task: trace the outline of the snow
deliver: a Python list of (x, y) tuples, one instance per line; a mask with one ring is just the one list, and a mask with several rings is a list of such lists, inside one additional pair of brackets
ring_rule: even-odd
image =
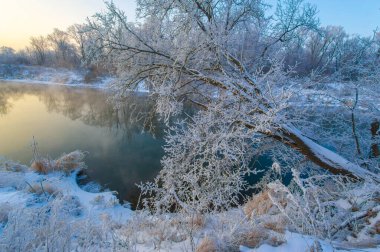
[(375, 179), (376, 181), (380, 181), (380, 176), (362, 168), (330, 150), (316, 143), (309, 138), (305, 136), (297, 129), (291, 125), (284, 125), (284, 128), (302, 140), (309, 148), (313, 150), (313, 153), (318, 156), (318, 158), (322, 160), (326, 163), (330, 163), (334, 166), (338, 166), (341, 167), (355, 175), (357, 175), (364, 179)]
[[(106, 238), (109, 231), (111, 235), (117, 235), (119, 240), (128, 239), (132, 242), (137, 242), (133, 245), (137, 251), (152, 251), (159, 243), (160, 251), (190, 251), (189, 238), (174, 241), (183, 234), (177, 227), (170, 224), (175, 219), (175, 215), (168, 214), (164, 216), (138, 215), (128, 208), (121, 206), (113, 192), (103, 192), (93, 193), (85, 191), (79, 187), (76, 180), (79, 170), (67, 174), (60, 172), (54, 172), (44, 175), (28, 169), (19, 172), (0, 170), (0, 177), (7, 181), (0, 180), (0, 215), (2, 206), (8, 205), (15, 209), (30, 209), (33, 213), (40, 206), (42, 210), (48, 199), (42, 194), (38, 196), (33, 193), (28, 192), (29, 186), (35, 184), (49, 185), (53, 185), (60, 194), (79, 200), (81, 211), (77, 216), (59, 216), (52, 220), (55, 226), (58, 218), (65, 218), (66, 223), (75, 223), (81, 221), (80, 223), (92, 222), (102, 226), (104, 222), (111, 223), (128, 228), (126, 233), (113, 233), (112, 229), (103, 228)], [(276, 248), (265, 243), (254, 250), (240, 245), (240, 252), (268, 252), (309, 251), (316, 244), (322, 248), (324, 252), (341, 251), (366, 251), (370, 252), (379, 251), (379, 249), (364, 249), (356, 250), (341, 248), (341, 244), (336, 244), (321, 240), (314, 237), (286, 231), (284, 235), (285, 242)], [(239, 221), (247, 221), (240, 209), (234, 209), (219, 215), (207, 216), (207, 224), (203, 228), (196, 232), (193, 237), (196, 243), (200, 242), (205, 235), (215, 235), (221, 238), (229, 234), (243, 224)], [(5, 234), (10, 239), (9, 230), (0, 222), (0, 240)], [(161, 235), (170, 236), (172, 240), (155, 241)], [(349, 207), (349, 202), (342, 200), (337, 203), (343, 207)], [(380, 218), (380, 214), (372, 219), (370, 223), (375, 224)], [(72, 202), (63, 202), (63, 206), (72, 207)], [(373, 211), (380, 211), (377, 206)], [(181, 225), (187, 225), (185, 220)], [(29, 227), (32, 231), (35, 227)], [(65, 198), (56, 197), (60, 200)], [(228, 229), (229, 224), (232, 229)]]
[(72, 70), (60, 68), (54, 68), (35, 66), (11, 65), (0, 65), (0, 81), (4, 81), (18, 83), (42, 84), (49, 85), (61, 85), (75, 87), (82, 87), (102, 89), (107, 88), (114, 79), (114, 78), (107, 76), (98, 77), (90, 82), (86, 82), (85, 78), (86, 72), (85, 70)]
[(9, 204), (13, 206), (22, 206), (24, 203), (25, 205), (27, 195), (25, 193), (21, 193), (13, 189), (9, 188), (0, 188), (0, 204)]
[[(105, 213), (110, 215), (112, 219), (116, 220), (123, 223), (129, 219), (132, 213), (130, 209), (120, 205), (116, 196), (111, 192), (105, 192), (93, 193), (82, 190), (77, 184), (76, 179), (78, 171), (73, 172), (70, 176), (66, 176), (60, 172), (58, 172), (46, 175), (40, 175), (31, 171), (24, 173), (24, 181), (29, 185), (42, 183), (44, 185), (48, 184), (53, 186), (64, 195), (77, 197), (83, 209), (85, 217), (95, 217)], [(23, 207), (27, 207), (27, 201), (35, 197), (33, 194), (25, 192), (25, 190), (16, 190), (11, 187), (0, 188), (0, 205), (5, 204), (9, 204), (12, 206)], [(0, 172), (0, 176), (4, 176), (4, 172)], [(28, 189), (27, 185), (25, 189)]]
[[(54, 175), (48, 178), (47, 181), (51, 182), (63, 191), (65, 195), (77, 196), (80, 200), (80, 202), (87, 214), (96, 215), (107, 213), (116, 220), (121, 221), (119, 220), (127, 221), (133, 211), (120, 205), (116, 196), (111, 192), (105, 192), (95, 193), (87, 192), (81, 189), (77, 184), (76, 179), (78, 171), (72, 173), (69, 177), (61, 177)], [(102, 199), (99, 203), (98, 199)]]
[[(275, 247), (265, 244), (256, 249), (251, 249), (243, 246), (239, 247), (241, 252), (298, 252), (311, 251), (312, 248), (320, 245), (321, 252), (365, 252), (363, 251), (370, 252), (378, 252), (380, 248), (358, 249), (351, 249), (337, 248), (328, 242), (313, 238), (314, 237), (299, 234), (287, 231), (285, 234), (285, 238), (287, 242), (277, 247)], [(314, 249), (314, 251), (320, 251), (320, 250)]]
[[(20, 83), (25, 84), (53, 85), (58, 85), (70, 87), (75, 87), (99, 89), (106, 89), (110, 88), (112, 84), (116, 79), (113, 77), (107, 76), (99, 77), (95, 80), (86, 84), (85, 79), (85, 72), (80, 70), (73, 70), (54, 68), (43, 67), (27, 66), (11, 66), (9, 65), (5, 66), (0, 64), (0, 82), (11, 82), (15, 84)], [(135, 90), (129, 90), (134, 91), (141, 93), (149, 93), (149, 90), (142, 81), (138, 85)], [(5, 68), (11, 68), (10, 73), (6, 73)]]
[(347, 200), (343, 199), (340, 199), (336, 201), (336, 204), (343, 209), (347, 210), (351, 208), (352, 206)]
[(44, 81), (29, 79), (0, 79), (0, 83), (3, 82), (12, 82), (16, 84), (19, 83), (25, 84), (23, 83), (30, 84), (49, 85), (58, 85), (72, 87), (81, 87), (99, 89), (106, 89), (110, 81), (108, 79), (102, 82), (92, 84), (76, 83), (78, 84), (62, 83), (54, 82)]

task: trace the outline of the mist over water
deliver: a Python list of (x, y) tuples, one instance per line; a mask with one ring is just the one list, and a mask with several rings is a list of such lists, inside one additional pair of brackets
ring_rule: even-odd
[(151, 110), (151, 104), (148, 97), (140, 96), (133, 97), (135, 106), (116, 109), (108, 101), (108, 94), (102, 90), (30, 84), (32, 85), (1, 82), (0, 87), (0, 156), (29, 165), (33, 155), (31, 144), (34, 136), (41, 155), (56, 158), (63, 153), (67, 153), (79, 149), (88, 152), (85, 162), (89, 168), (85, 171), (88, 181), (94, 181), (113, 191), (117, 191), (119, 199), (135, 204), (139, 195), (139, 190), (135, 184), (153, 179), (160, 170), (160, 160), (163, 155), (163, 127), (154, 119), (151, 125), (155, 128), (152, 133), (144, 128), (144, 118), (136, 119), (138, 112)]
[[(85, 162), (88, 167), (83, 173), (86, 178), (78, 183), (96, 182), (106, 189), (117, 191), (119, 200), (130, 202), (132, 207), (136, 206), (140, 193), (136, 184), (148, 181), (153, 181), (161, 168), (160, 161), (164, 154), (163, 147), (165, 126), (152, 114), (154, 102), (145, 95), (135, 93), (117, 109), (109, 100), (110, 94), (103, 90), (60, 86), (0, 82), (0, 156), (29, 165), (33, 157), (32, 143), (34, 138), (37, 143), (39, 154), (55, 159), (61, 155), (78, 149), (88, 152)], [(261, 170), (265, 169), (272, 164), (270, 157), (265, 155), (254, 160), (251, 165)], [(257, 183), (263, 174), (247, 176), (247, 181), (251, 184)], [(192, 109), (187, 107), (187, 114), (192, 114)], [(243, 194), (251, 195), (253, 191), (249, 190)]]

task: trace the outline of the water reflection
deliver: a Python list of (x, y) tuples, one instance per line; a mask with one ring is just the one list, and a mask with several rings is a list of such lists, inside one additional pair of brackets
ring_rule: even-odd
[[(108, 96), (106, 92), (93, 89), (73, 88), (52, 86), (20, 84), (0, 82), (0, 155), (25, 163), (29, 162), (32, 157), (30, 143), (33, 136), (37, 139), (41, 153), (56, 157), (62, 153), (78, 149), (90, 151), (86, 161), (89, 168), (86, 172), (90, 179), (119, 192), (119, 198), (134, 203), (138, 195), (138, 190), (135, 184), (141, 181), (153, 180), (160, 168), (160, 160), (163, 154), (162, 146), (163, 142), (162, 137), (163, 127), (152, 113), (153, 101), (143, 95), (135, 95), (127, 104), (133, 104), (114, 109), (113, 105), (107, 102)], [(153, 130), (148, 132), (148, 128)]]

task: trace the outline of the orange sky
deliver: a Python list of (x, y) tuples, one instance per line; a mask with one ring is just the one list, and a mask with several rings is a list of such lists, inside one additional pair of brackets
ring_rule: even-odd
[[(104, 8), (103, 0), (0, 0), (0, 46), (5, 46), (12, 47), (16, 49), (21, 49), (28, 45), (31, 36), (42, 35), (46, 35), (52, 32), (54, 28), (65, 29), (72, 24), (85, 22), (86, 17), (91, 16)], [(135, 17), (134, 13), (136, 7), (135, 0), (114, 0), (115, 4), (125, 11), (132, 21)]]

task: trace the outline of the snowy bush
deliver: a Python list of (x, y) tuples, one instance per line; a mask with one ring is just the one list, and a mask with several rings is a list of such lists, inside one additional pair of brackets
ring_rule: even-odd
[(371, 223), (370, 219), (376, 219), (380, 214), (380, 208), (378, 202), (378, 185), (374, 184), (360, 183), (352, 181), (344, 177), (336, 176), (317, 175), (306, 178), (301, 178), (297, 171), (293, 170), (294, 177), (290, 186), (286, 187), (281, 182), (277, 181), (267, 184), (269, 189), (268, 194), (270, 200), (280, 212), (290, 223), (290, 228), (294, 228), (297, 232), (308, 234), (325, 239), (341, 241), (354, 240), (358, 237), (361, 232), (364, 237), (376, 240), (376, 236), (371, 235), (367, 232), (375, 223)]
[(141, 186), (143, 195), (152, 195), (151, 199), (145, 198), (145, 204), (154, 208), (158, 212), (166, 212), (173, 208), (188, 213), (199, 213), (229, 209), (233, 205), (237, 206), (240, 193), (248, 185), (245, 179), (246, 175), (258, 172), (249, 167), (251, 157), (247, 149), (253, 145), (252, 132), (235, 121), (234, 115), (227, 117), (220, 114), (221, 105), (218, 105), (198, 114), (188, 120), (192, 122), (180, 121), (176, 126), (170, 128), (169, 135), (166, 139), (165, 150), (166, 154), (162, 161), (163, 167), (154, 183), (148, 183)]

